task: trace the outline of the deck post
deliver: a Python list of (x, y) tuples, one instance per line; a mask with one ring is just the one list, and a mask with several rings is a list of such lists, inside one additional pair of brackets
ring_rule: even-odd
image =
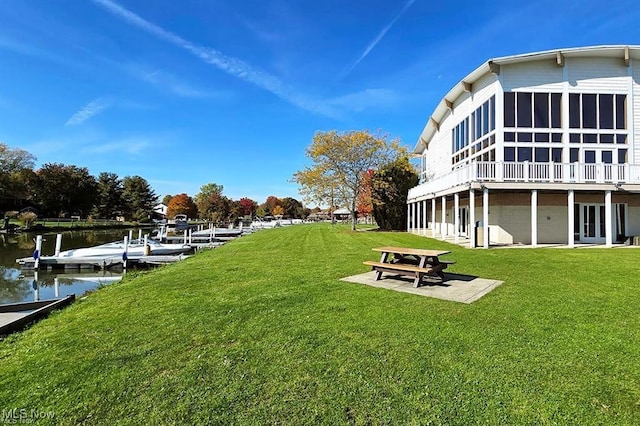
[(532, 247), (537, 247), (537, 214), (538, 194), (537, 190), (533, 189), (535, 190), (531, 190), (531, 243)]
[(416, 223), (415, 230), (418, 231), (420, 230), (422, 225), (421, 222), (421, 206), (422, 202), (420, 201), (419, 201), (415, 203), (416, 207)]
[(54, 297), (58, 298), (59, 296), (59, 279), (60, 278), (56, 277), (54, 279)]
[(432, 221), (432, 238), (436, 238), (436, 201), (435, 197), (431, 199)]
[(427, 201), (426, 199), (422, 201), (423, 205), (423, 234), (425, 235), (427, 234), (428, 222), (428, 216), (427, 212), (428, 210), (427, 205)]
[(483, 236), (483, 247), (488, 249), (489, 247), (489, 190), (485, 187), (483, 190), (483, 225), (484, 229)]
[(443, 240), (445, 239), (447, 235), (446, 212), (446, 197), (442, 195), (441, 200), (441, 209), (442, 207), (441, 216), (441, 235)]
[(124, 251), (122, 256), (123, 264), (123, 269), (125, 269), (125, 271), (127, 267), (128, 253), (129, 239), (126, 235), (124, 238)]
[(605, 193), (605, 243), (606, 247), (612, 247), (613, 240), (612, 237), (613, 230), (612, 221), (612, 191), (608, 189)]
[(409, 232), (411, 231), (410, 222), (411, 218), (410, 214), (411, 210), (411, 204), (409, 201), (407, 204), (407, 225), (406, 223), (407, 228), (407, 232)]
[(468, 230), (470, 241), (470, 248), (475, 248), (477, 243), (476, 240), (476, 236), (475, 213), (475, 193), (474, 189), (469, 189), (469, 222)]
[(42, 235), (37, 235), (36, 239), (36, 243), (35, 250), (33, 254), (35, 262), (34, 263), (34, 269), (38, 271), (41, 253), (42, 243)]
[(459, 230), (460, 226), (459, 209), (459, 194), (455, 192), (454, 197), (454, 240), (455, 244), (459, 244), (459, 234), (460, 234)]
[(574, 190), (568, 190), (568, 200), (567, 204), (568, 210), (568, 236), (567, 234), (568, 240), (567, 245), (572, 248), (575, 246), (574, 230), (575, 224), (574, 209), (575, 197)]

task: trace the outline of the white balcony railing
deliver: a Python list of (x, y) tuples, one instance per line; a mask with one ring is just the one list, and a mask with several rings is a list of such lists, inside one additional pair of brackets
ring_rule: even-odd
[(630, 164), (609, 164), (559, 163), (507, 162), (486, 162), (482, 161), (469, 163), (446, 174), (429, 180), (409, 190), (409, 200), (473, 182), (532, 182), (563, 183), (608, 183), (615, 184), (629, 183), (640, 184), (640, 165)]

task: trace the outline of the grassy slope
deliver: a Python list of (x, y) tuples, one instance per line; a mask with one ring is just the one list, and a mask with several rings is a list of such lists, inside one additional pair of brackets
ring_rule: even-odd
[[(639, 251), (590, 249), (581, 250), (535, 249), (468, 250), (404, 233), (350, 232), (346, 227), (321, 224), (266, 230), (173, 265), (107, 287), (0, 344), (0, 409), (21, 408), (55, 411), (58, 422), (71, 424), (80, 422), (169, 423), (354, 423), (539, 424), (543, 423), (636, 424), (640, 422), (640, 356)], [(361, 260), (378, 258), (370, 249), (381, 244), (450, 249), (457, 263), (450, 270), (506, 281), (502, 286), (470, 306), (343, 282), (339, 278), (367, 271)]]

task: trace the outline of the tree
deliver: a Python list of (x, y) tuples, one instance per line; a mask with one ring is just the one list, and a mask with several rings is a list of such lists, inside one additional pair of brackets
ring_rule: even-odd
[(224, 186), (213, 183), (209, 183), (201, 186), (200, 191), (195, 197), (195, 203), (197, 206), (199, 217), (206, 218), (211, 218), (211, 216), (214, 212), (214, 205), (222, 194)]
[(409, 189), (417, 185), (419, 180), (418, 174), (406, 155), (399, 158), (395, 161), (384, 166), (374, 174), (372, 181), (372, 200), (374, 217), (380, 229), (387, 230), (404, 230), (406, 226), (407, 214), (406, 202)]
[(143, 178), (139, 176), (125, 176), (122, 182), (123, 186), (123, 210), (126, 217), (136, 221), (145, 221), (150, 217), (157, 200), (157, 196), (147, 181)]
[(161, 203), (165, 205), (166, 206), (168, 206), (168, 204), (173, 197), (173, 195), (167, 194), (162, 199)]
[(33, 168), (35, 163), (36, 157), (26, 151), (16, 148), (11, 148), (0, 141), (0, 208), (4, 210), (8, 208), (20, 206), (23, 200), (29, 198), (30, 194), (29, 188), (33, 177)]
[(284, 217), (295, 218), (301, 218), (305, 217), (304, 211), (304, 207), (301, 202), (293, 198), (289, 197), (285, 197), (280, 200), (281, 204), (280, 204), (283, 209), (283, 213)]
[(192, 198), (185, 193), (181, 193), (171, 198), (167, 206), (167, 217), (171, 219), (175, 218), (176, 214), (184, 214), (188, 217), (193, 218), (197, 216), (198, 212), (197, 207)]
[(281, 205), (281, 201), (278, 197), (271, 195), (273, 196), (268, 196), (266, 200), (262, 205), (265, 217), (267, 215), (275, 215), (274, 211), (273, 213), (275, 207)]
[(99, 174), (97, 181), (97, 191), (94, 212), (97, 217), (110, 219), (115, 217), (120, 214), (123, 208), (123, 188), (122, 181), (116, 173), (103, 172)]
[(275, 217), (283, 217), (284, 213), (284, 209), (282, 206), (278, 205), (273, 208), (272, 213)]
[(313, 165), (295, 173), (292, 180), (302, 186), (301, 190), (306, 200), (328, 205), (345, 204), (352, 212), (352, 229), (355, 229), (357, 221), (357, 199), (367, 170), (375, 170), (406, 153), (406, 149), (401, 147), (398, 139), (387, 141), (388, 136), (379, 134), (373, 135), (366, 131), (352, 131), (340, 133), (334, 130), (327, 132), (318, 132), (314, 135), (312, 144), (306, 149), (306, 156), (313, 161)]
[(362, 185), (359, 192), (357, 202), (357, 210), (359, 217), (363, 217), (367, 218), (371, 215), (373, 211), (372, 196), (372, 182), (374, 174), (373, 170), (368, 170), (363, 177)]
[(241, 215), (245, 217), (252, 217), (255, 215), (257, 207), (258, 207), (257, 202), (251, 199), (244, 197), (239, 200), (239, 202), (242, 213)]
[(58, 163), (47, 163), (36, 171), (32, 189), (35, 199), (46, 214), (59, 216), (72, 215), (87, 216), (95, 204), (97, 183), (94, 177), (90, 175), (87, 168), (82, 168), (72, 165), (66, 165)]

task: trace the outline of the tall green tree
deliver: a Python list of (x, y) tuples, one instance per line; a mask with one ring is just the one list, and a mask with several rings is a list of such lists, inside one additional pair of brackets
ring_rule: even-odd
[(372, 179), (371, 192), (371, 199), (373, 207), (373, 215), (380, 229), (387, 230), (402, 230), (406, 229), (407, 213), (406, 203), (409, 189), (417, 185), (419, 178), (416, 168), (410, 163), (408, 156), (402, 156), (395, 161), (384, 166), (375, 172)]
[(117, 174), (108, 172), (101, 172), (97, 179), (97, 193), (94, 213), (97, 217), (111, 219), (122, 213), (123, 207), (123, 186), (122, 181)]
[(213, 183), (209, 183), (201, 186), (200, 191), (195, 197), (195, 203), (198, 209), (198, 215), (202, 218), (208, 218), (210, 219), (216, 208), (216, 205), (219, 201), (223, 191), (223, 186)]
[(334, 130), (327, 132), (318, 132), (314, 135), (312, 143), (306, 150), (306, 156), (312, 161), (313, 165), (295, 173), (292, 180), (301, 186), (301, 193), (305, 196), (305, 200), (331, 206), (340, 204), (349, 208), (352, 212), (352, 229), (356, 229), (357, 219), (357, 198), (368, 170), (375, 170), (393, 161), (402, 155), (406, 155), (406, 148), (402, 147), (398, 139), (388, 140), (388, 135), (379, 134), (372, 134), (367, 131), (350, 131), (340, 133)]
[(35, 199), (45, 214), (56, 216), (76, 215), (85, 217), (89, 214), (95, 203), (97, 184), (95, 178), (91, 175), (86, 167), (79, 167), (72, 165), (66, 165), (58, 163), (45, 163), (35, 174), (35, 178), (32, 187)]
[(12, 148), (0, 141), (0, 209), (3, 210), (16, 207), (20, 205), (22, 201), (30, 197), (30, 186), (33, 176), (33, 170), (36, 157), (27, 151), (17, 148)]
[(157, 196), (147, 181), (143, 178), (139, 176), (125, 176), (122, 181), (123, 187), (123, 210), (126, 217), (136, 221), (145, 221), (150, 218), (154, 207), (157, 201)]

